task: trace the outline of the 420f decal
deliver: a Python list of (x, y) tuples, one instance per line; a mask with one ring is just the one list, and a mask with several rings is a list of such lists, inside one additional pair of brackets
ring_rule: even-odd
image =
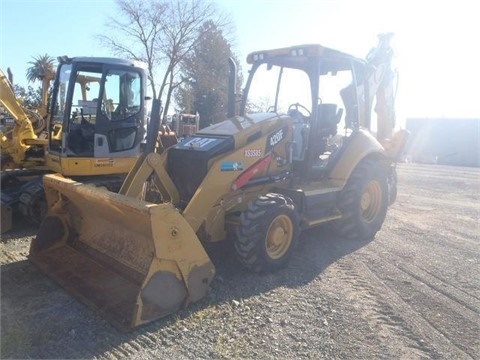
[(274, 147), (276, 145), (284, 139), (286, 135), (288, 130), (288, 126), (286, 126), (268, 136), (267, 140), (266, 149), (266, 153), (270, 152)]

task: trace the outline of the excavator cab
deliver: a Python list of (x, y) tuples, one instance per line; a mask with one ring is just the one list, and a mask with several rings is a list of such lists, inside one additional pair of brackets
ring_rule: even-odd
[[(49, 74), (43, 80), (41, 105), (37, 110), (28, 109), (15, 94), (12, 85), (0, 69), (0, 105), (13, 118), (10, 123), (0, 129), (2, 180), (2, 214), (21, 213), (33, 222), (40, 223), (45, 214), (46, 206), (41, 175), (53, 172), (114, 191), (118, 191), (124, 179), (142, 152), (146, 120), (145, 101), (146, 76), (144, 66), (136, 62), (110, 58), (80, 57), (74, 58), (60, 57), (58, 71), (54, 74)], [(12, 227), (11, 216), (5, 216), (0, 230), (7, 231)], [(53, 80), (52, 91), (48, 91)]]
[(49, 124), (49, 140), (47, 162), (50, 168), (65, 175), (83, 175), (127, 173), (140, 153), (140, 147), (145, 135), (145, 113), (146, 89), (144, 69), (137, 64), (126, 60), (105, 58), (75, 58), (61, 57), (59, 61), (59, 65), (51, 99), (51, 116)]

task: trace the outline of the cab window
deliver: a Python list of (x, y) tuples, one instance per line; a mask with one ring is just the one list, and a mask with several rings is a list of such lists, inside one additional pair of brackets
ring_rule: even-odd
[(140, 110), (141, 102), (141, 79), (139, 73), (131, 71), (111, 69), (106, 76), (104, 95), (102, 101), (102, 113), (109, 119), (113, 121), (122, 121), (133, 115), (137, 114)]

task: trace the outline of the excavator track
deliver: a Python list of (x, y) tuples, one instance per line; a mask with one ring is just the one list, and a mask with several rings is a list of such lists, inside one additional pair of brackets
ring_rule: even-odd
[[(13, 213), (18, 212), (29, 220), (33, 224), (40, 225), (48, 209), (45, 197), (42, 177), (49, 171), (41, 169), (11, 169), (2, 171), (1, 178), (2, 189), (1, 196), (2, 212), (11, 217)], [(98, 187), (102, 187), (114, 192), (118, 192), (124, 180), (125, 175), (110, 175), (112, 176), (90, 177), (80, 177), (75, 180)], [(3, 233), (11, 228), (11, 224), (7, 226), (7, 220), (4, 220), (2, 228)]]
[(39, 179), (47, 171), (36, 169), (10, 169), (1, 171), (1, 185), (2, 189), (1, 194), (1, 232), (3, 233), (9, 231), (12, 227), (12, 220), (14, 212), (18, 210), (20, 195), (25, 184), (35, 179)]

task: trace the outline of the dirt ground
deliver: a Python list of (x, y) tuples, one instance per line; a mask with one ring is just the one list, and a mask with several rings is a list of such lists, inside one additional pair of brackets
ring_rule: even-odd
[(208, 250), (218, 270), (207, 297), (193, 306), (128, 333), (118, 331), (38, 271), (26, 258), (31, 238), (35, 235), (36, 228), (24, 224), (2, 237), (0, 245), (1, 281), (1, 358), (42, 358), (155, 359), (227, 358), (282, 359), (304, 358), (367, 359), (480, 359), (480, 169), (410, 164), (401, 164), (398, 169), (399, 191), (397, 201), (390, 209), (383, 227), (374, 240), (362, 243), (335, 238), (327, 229), (315, 229), (303, 234), (301, 243), (288, 267), (274, 274), (260, 275), (247, 272), (238, 265), (228, 244), (217, 245)]

